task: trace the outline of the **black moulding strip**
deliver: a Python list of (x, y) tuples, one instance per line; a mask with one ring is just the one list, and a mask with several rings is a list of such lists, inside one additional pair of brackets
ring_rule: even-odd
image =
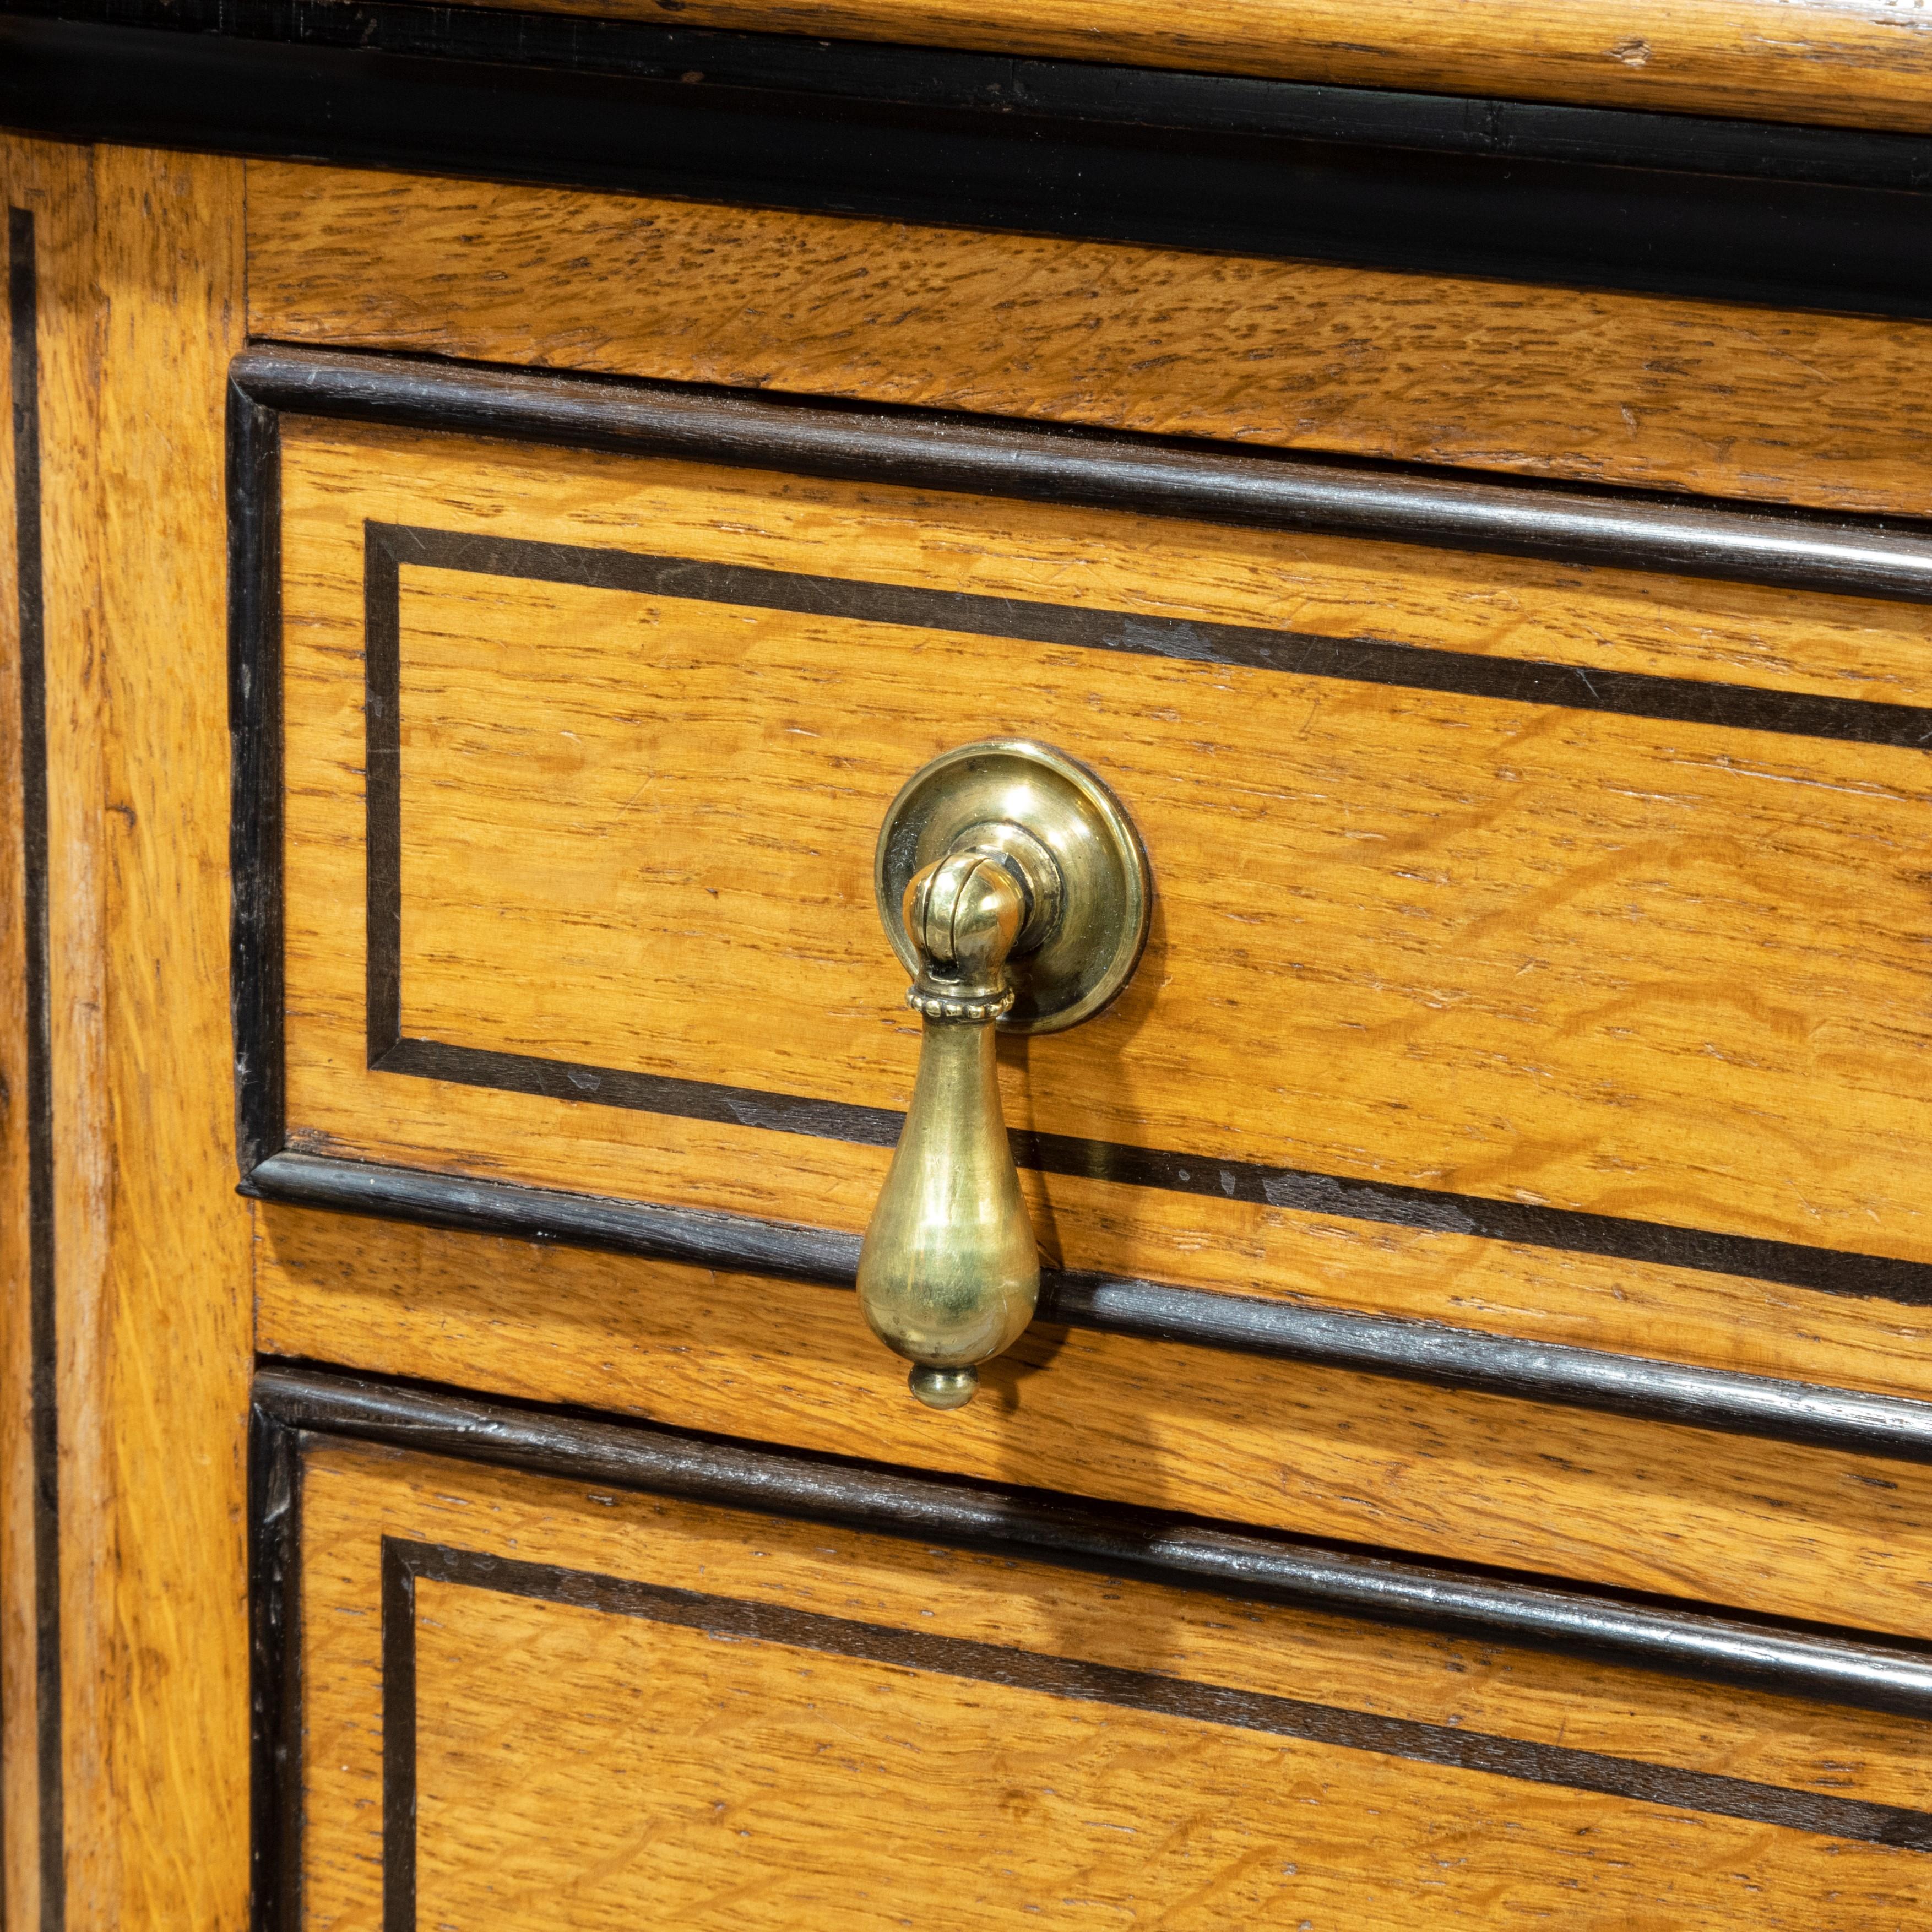
[(1687, 502), (1644, 493), (1553, 488), (1484, 476), (1466, 479), (1147, 437), (891, 407), (841, 406), (644, 381), (537, 374), (478, 365), (266, 346), (243, 352), (230, 368), (236, 391), (261, 407), (288, 412), (632, 454), (695, 456), (713, 463), (1101, 508), (1246, 526), (1304, 530), (1916, 602), (1932, 602), (1932, 529), (1892, 520), (1816, 516)]
[[(1356, 1370), (1405, 1380), (1904, 1461), (1932, 1462), (1932, 1402), (1507, 1336), (1411, 1318), (1372, 1316), (1251, 1296), (1082, 1273), (1046, 1275), (1037, 1319), (1043, 1322)], [(860, 1237), (712, 1210), (652, 1205), (286, 1152), (257, 1165), (241, 1186), (252, 1198), (510, 1238), (850, 1288), (856, 1280)]]
[(1004, 1554), (1116, 1575), (1550, 1650), (1707, 1682), (1915, 1717), (1932, 1717), (1932, 1652), (1790, 1624), (1752, 1622), (1287, 1539), (1146, 1510), (698, 1439), (654, 1427), (599, 1420), (386, 1384), (303, 1367), (267, 1366), (257, 1372), (254, 1396), (259, 1412), (282, 1425), (522, 1471)]

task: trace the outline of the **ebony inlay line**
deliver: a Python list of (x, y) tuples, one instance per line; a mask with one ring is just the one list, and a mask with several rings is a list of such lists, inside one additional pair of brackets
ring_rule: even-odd
[(356, 1378), (316, 1368), (274, 1365), (257, 1372), (256, 1406), (281, 1424), (500, 1466), (921, 1540), (927, 1540), (1241, 1598), (1307, 1605), (1343, 1615), (1558, 1651), (1692, 1678), (1918, 1717), (1932, 1717), (1932, 1648), (1777, 1620), (1743, 1621), (1649, 1600), (1580, 1592), (1538, 1579), (1408, 1562), (1354, 1547), (1226, 1527), (1178, 1514), (694, 1437), (674, 1430)]
[[(1412, 646), (1366, 637), (1336, 638), (1265, 627), (1139, 614), (976, 593), (816, 575), (588, 546), (373, 523), (367, 526), (370, 694), (392, 690), (396, 674), (398, 566), (436, 568), (927, 631), (1152, 656), (1744, 730), (1918, 748), (1932, 745), (1932, 709)], [(394, 720), (384, 721), (381, 756), (392, 768)], [(372, 716), (370, 756), (374, 761), (379, 743)]]
[(370, 1064), (372, 1070), (560, 1100), (569, 1100), (722, 1125), (745, 1126), (888, 1148), (896, 1144), (904, 1117), (899, 1110), (850, 1105), (681, 1077), (650, 1074), (414, 1039), (398, 1039)]
[(1198, 1724), (1220, 1726), (1915, 1851), (1932, 1851), (1932, 1814), (1412, 1720), (1395, 1718), (970, 1639), (955, 1637), (387, 1536), (382, 1546), (386, 1870), (398, 1872), (394, 1891), (386, 1887), (392, 1927), (413, 1928), (414, 1772), (418, 1713), (401, 1706), (416, 1689), (412, 1657), (415, 1580), (422, 1580), (645, 1620), (732, 1641), (765, 1643)]
[(400, 1026), (401, 842), (400, 575), (397, 547), (380, 526), (370, 525), (364, 532), (366, 1018), (368, 1064), (376, 1066), (399, 1039)]
[(42, 1932), (58, 1932), (65, 1922), (60, 1589), (58, 1379), (51, 1020), (46, 634), (41, 512), (37, 266), (34, 217), (30, 211), (9, 210), (8, 285), (20, 668), (23, 897), (28, 1277), (27, 1286), (29, 1365), (39, 1888)]
[[(1520, 1338), (1437, 1323), (1094, 1274), (1048, 1271), (1042, 1282), (1040, 1322), (1340, 1368), (1763, 1438), (1919, 1462), (1932, 1462), (1932, 1402)], [(506, 1238), (542, 1241), (848, 1288), (854, 1284), (860, 1237), (714, 1210), (654, 1205), (286, 1152), (259, 1164), (242, 1188), (255, 1198)]]
[(417, 1703), (416, 1661), (415, 1567), (394, 1552), (394, 1540), (383, 1538), (380, 1575), (380, 1631), (382, 1660), (382, 1851), (383, 1932), (419, 1932), (416, 1907), (417, 1829)]

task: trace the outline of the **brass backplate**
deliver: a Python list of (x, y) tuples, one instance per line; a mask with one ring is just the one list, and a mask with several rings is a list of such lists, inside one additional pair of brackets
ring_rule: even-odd
[(934, 760), (909, 779), (886, 814), (877, 850), (874, 882), (880, 918), (898, 957), (915, 976), (920, 964), (904, 926), (903, 896), (915, 873), (966, 842), (975, 828), (1016, 824), (1042, 842), (1059, 868), (1062, 890), (1057, 914), (1036, 946), (1010, 963), (1015, 1004), (998, 1024), (1003, 1030), (1028, 1033), (1058, 1031), (1093, 1016), (1117, 995), (1132, 975), (1146, 940), (1152, 885), (1144, 848), (1126, 812), (1107, 785), (1073, 758), (1044, 745), (1021, 740), (986, 740), (958, 747)]

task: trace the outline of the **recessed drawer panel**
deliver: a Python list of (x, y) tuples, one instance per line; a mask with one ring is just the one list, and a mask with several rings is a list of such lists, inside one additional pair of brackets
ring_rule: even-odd
[[(1043, 1539), (1034, 1556), (973, 1540), (975, 1495), (788, 1459), (592, 1429), (598, 1455), (638, 1464), (626, 1483), (489, 1468), (279, 1426), (268, 1456), (278, 1507), (263, 1545), (284, 1564), (291, 1637), (268, 1706), (299, 1745), (301, 1810), (284, 1801), (309, 1924), (797, 1926), (822, 1920), (952, 1928), (1088, 1922), (1099, 1912), (1184, 1925), (1382, 1926), (1514, 1913), (1592, 1926), (1904, 1927), (1922, 1911), (1928, 1819), (1917, 1719), (1372, 1622), (1249, 1585), (1231, 1595), (1159, 1577), (1214, 1544), (1184, 1529), (1125, 1571), (1072, 1558), (1072, 1543), (1109, 1527), (1074, 1515), (1011, 1532)], [(338, 1406), (434, 1440), (436, 1404), (359, 1386)], [(571, 1427), (504, 1416), (493, 1456), (540, 1436), (554, 1466), (571, 1458)], [(268, 1406), (316, 1420), (316, 1381), (285, 1378)], [(1252, 1564), (1316, 1576), (1322, 1562), (1255, 1542)], [(841, 1527), (874, 1484), (879, 1534)]]

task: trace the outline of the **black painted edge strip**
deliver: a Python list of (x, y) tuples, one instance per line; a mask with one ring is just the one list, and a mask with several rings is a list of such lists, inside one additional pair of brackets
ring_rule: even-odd
[(37, 1739), (38, 1859), (41, 1932), (58, 1932), (65, 1922), (60, 1535), (50, 918), (50, 886), (45, 604), (42, 551), (37, 274), (34, 216), (28, 210), (9, 210), (8, 278), (19, 632), (26, 1039), (26, 1104), (28, 1172), (28, 1334)]
[(284, 1116), (283, 1042), (284, 992), (281, 874), (283, 788), (281, 712), (280, 476), (279, 416), (231, 374), (227, 395), (226, 488), (229, 524), (229, 722), (231, 765), (231, 1016), (236, 1059), (236, 1127), (239, 1166), (244, 1173), (280, 1146)]
[(28, 2), (0, 13), (0, 122), (49, 136), (445, 173), (1280, 259), (1331, 260), (1401, 273), (1458, 274), (1843, 312), (1920, 316), (1932, 311), (1932, 202), (1918, 187), (1847, 185), (1831, 130), (1813, 128), (1811, 161), (1786, 176), (1597, 159), (1573, 150), (1558, 158), (1439, 138), (1424, 147), (1304, 131), (1147, 121), (1148, 82), (1129, 115), (1018, 104), (1009, 112), (761, 80), (731, 85), (578, 62), (536, 64), (518, 56), (515, 16), (492, 26), (446, 9), (449, 43), (384, 35), (385, 14), (366, 16), (369, 45), (62, 18)]
[(632, 20), (372, 0), (9, 0), (6, 11), (44, 18), (344, 49), (670, 80), (704, 89), (750, 89), (926, 111), (975, 110), (1013, 118), (1222, 134), (1233, 133), (1522, 160), (1543, 160), (1907, 190), (1932, 186), (1932, 142), (1922, 135), (1714, 116), (1272, 80), (943, 47), (680, 26)]
[[(382, 1555), (384, 1654), (389, 1657), (389, 1611), (412, 1617), (412, 1604), (389, 1580), (392, 1568), (410, 1577), (650, 1621), (734, 1642), (759, 1642), (1204, 1725), (1214, 1725), (1900, 1849), (1932, 1852), (1932, 1813), (1817, 1793), (1608, 1754), (1388, 1716), (975, 1640), (951, 1636), (452, 1547), (385, 1537)], [(383, 1674), (401, 1696), (414, 1694), (412, 1672)], [(400, 1802), (397, 1851), (413, 1850), (413, 1832), (404, 1837)], [(392, 1707), (385, 1694), (383, 1733), (387, 1742)]]
[(251, 1926), (254, 1932), (300, 1932), (303, 1823), (301, 1600), (302, 1461), (298, 1432), (256, 1409), (250, 1414), (248, 1448), (251, 1743)]
[(1637, 491), (1545, 488), (1516, 478), (1455, 477), (1146, 436), (881, 406), (858, 406), (636, 380), (542, 374), (484, 365), (261, 345), (236, 358), (230, 379), (260, 406), (295, 414), (623, 453), (688, 456), (724, 465), (1108, 508), (1214, 524), (1370, 536), (1386, 541), (1914, 602), (1932, 602), (1932, 526), (1866, 518), (1829, 518), (1738, 506), (1694, 504)]
[(504, 1404), (305, 1367), (267, 1365), (257, 1370), (255, 1403), (284, 1425), (485, 1464), (913, 1539), (932, 1540), (1256, 1600), (1292, 1603), (1376, 1622), (1413, 1625), (1762, 1691), (1915, 1717), (1932, 1716), (1932, 1647), (1872, 1642), (1782, 1622), (1750, 1622), (1493, 1575), (1414, 1563), (1140, 1509), (692, 1437), (661, 1428)]
[[(1008, 1135), (1016, 1165), (1033, 1171), (1342, 1218), (1765, 1281), (1850, 1298), (1881, 1299), (1910, 1306), (1932, 1306), (1932, 1265), (1892, 1258), (1272, 1166), (1253, 1161), (1012, 1129)], [(398, 1040), (370, 1064), (372, 1071), (538, 1097), (884, 1148), (896, 1145), (904, 1117), (894, 1109), (415, 1039)], [(371, 941), (399, 928), (400, 914), (392, 901)], [(386, 960), (385, 984), (394, 985), (397, 975)], [(379, 1032), (378, 1016), (370, 1015), (371, 1046)]]
[[(1932, 1464), (1932, 1402), (1518, 1338), (1441, 1324), (1085, 1273), (1058, 1273), (1044, 1277), (1040, 1322), (1385, 1376), (1449, 1388), (1898, 1460)], [(252, 1198), (458, 1230), (849, 1288), (856, 1279), (860, 1236), (710, 1210), (655, 1206), (286, 1152), (261, 1164), (242, 1186)]]

